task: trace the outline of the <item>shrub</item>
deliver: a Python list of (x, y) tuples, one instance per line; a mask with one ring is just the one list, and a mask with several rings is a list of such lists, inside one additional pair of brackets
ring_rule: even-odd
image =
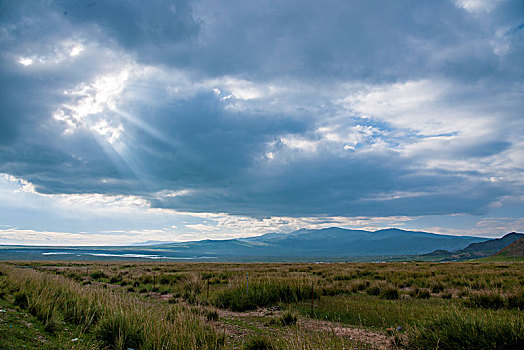
[(464, 316), (453, 312), (452, 314), (443, 316), (434, 321), (427, 322), (416, 327), (409, 338), (408, 349), (427, 349), (454, 350), (458, 349), (467, 350), (510, 349), (521, 349), (522, 344), (524, 344), (524, 322), (520, 319), (481, 318), (470, 316)]

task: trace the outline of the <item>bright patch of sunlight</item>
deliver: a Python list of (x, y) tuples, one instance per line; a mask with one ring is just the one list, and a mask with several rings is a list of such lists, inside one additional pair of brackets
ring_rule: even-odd
[(116, 74), (107, 75), (99, 77), (92, 83), (88, 84), (81, 84), (74, 89), (65, 91), (64, 94), (71, 97), (72, 103), (65, 103), (59, 108), (55, 112), (53, 116), (55, 120), (63, 122), (66, 126), (65, 133), (72, 133), (76, 128), (83, 127), (90, 129), (102, 136), (106, 136), (108, 142), (113, 142), (119, 137), (123, 130), (123, 125), (113, 126), (105, 119), (96, 117), (97, 115), (107, 111), (116, 111), (119, 97), (125, 87), (127, 81), (129, 76), (129, 69), (124, 69)]
[(29, 66), (29, 65), (33, 64), (33, 60), (30, 58), (24, 57), (20, 57), (18, 61), (21, 65), (25, 66)]

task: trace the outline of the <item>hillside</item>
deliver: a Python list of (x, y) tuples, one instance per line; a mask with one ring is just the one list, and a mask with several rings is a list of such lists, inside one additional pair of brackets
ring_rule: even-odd
[(477, 243), (473, 243), (469, 245), (469, 246), (462, 250), (462, 252), (496, 252), (518, 240), (524, 236), (522, 233), (511, 232), (498, 239), (493, 239), (486, 241)]
[(491, 256), (495, 254), (504, 248), (523, 238), (524, 238), (524, 234), (521, 233), (511, 232), (500, 238), (495, 239), (491, 239), (481, 242), (472, 243), (463, 249), (455, 251), (438, 250), (422, 255), (425, 257), (430, 257), (440, 260), (466, 260), (478, 258), (483, 258)]
[(495, 256), (495, 257), (524, 258), (524, 237), (520, 238), (509, 245), (500, 250)]

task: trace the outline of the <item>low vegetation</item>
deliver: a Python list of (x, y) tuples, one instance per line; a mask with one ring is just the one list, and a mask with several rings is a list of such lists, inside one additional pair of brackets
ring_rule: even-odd
[(216, 307), (229, 309), (233, 311), (242, 311), (255, 309), (261, 307), (272, 306), (281, 303), (295, 303), (313, 298), (314, 299), (319, 297), (312, 284), (295, 279), (287, 281), (283, 279), (263, 279), (252, 282), (248, 289), (247, 284), (239, 283), (225, 290), (218, 293), (213, 303)]
[(442, 316), (433, 321), (428, 321), (413, 329), (408, 346), (411, 349), (432, 349), (437, 348), (443, 350), (472, 349), (482, 350), (501, 349), (521, 349), (524, 342), (524, 323), (522, 318), (510, 317), (501, 317), (493, 318), (486, 314), (479, 313), (473, 314), (461, 314), (456, 311), (450, 314)]
[[(275, 264), (162, 263), (118, 262), (109, 263), (41, 262), (37, 263), (4, 263), (0, 265), (0, 299), (20, 312), (34, 317), (45, 337), (52, 339), (63, 339), (64, 332), (74, 330), (75, 348), (131, 349), (358, 349), (376, 347), (390, 349), (517, 349), (524, 341), (524, 264), (503, 262), (348, 264)], [(0, 335), (13, 345), (18, 341), (0, 323)]]

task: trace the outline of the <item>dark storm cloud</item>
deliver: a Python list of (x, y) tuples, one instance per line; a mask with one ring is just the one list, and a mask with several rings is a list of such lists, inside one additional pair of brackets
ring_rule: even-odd
[[(512, 191), (505, 182), (490, 182), (482, 171), (455, 170), (450, 172), (428, 169), (429, 154), (405, 155), (398, 146), (414, 140), (396, 134), (417, 134), (417, 130), (403, 130), (390, 121), (342, 109), (336, 102), (346, 97), (339, 84), (364, 84), (362, 95), (379, 85), (423, 79), (449, 79), (452, 90), (438, 104), (454, 106), (468, 104), (469, 110), (493, 117), (491, 134), (454, 142), (432, 151), (452, 163), (505, 155), (519, 145), (516, 139), (501, 139), (506, 132), (516, 133), (522, 130), (521, 102), (523, 69), (519, 63), (523, 57), (522, 2), (507, 2), (490, 13), (470, 13), (451, 2), (404, 1), (400, 2), (341, 1), (337, 2), (216, 2), (158, 1), (150, 2), (100, 1), (12, 2), (0, 3), (0, 104), (0, 171), (28, 180), (42, 193), (88, 193), (137, 194), (151, 201), (152, 206), (191, 211), (224, 212), (251, 216), (282, 215), (294, 216), (313, 215), (370, 216), (481, 213), (493, 202)], [(56, 111), (79, 103), (79, 98), (63, 93), (90, 84), (99, 77), (119, 71), (128, 65), (131, 75), (143, 67), (158, 69), (152, 78), (131, 77), (115, 104), (136, 121), (108, 108), (84, 116), (75, 130), (64, 134), (64, 125), (52, 118)], [(374, 129), (350, 145), (323, 135), (319, 130), (331, 127), (342, 130), (373, 125)], [(122, 125), (123, 135), (113, 144), (92, 129), (102, 120), (113, 130)], [(495, 95), (509, 111), (481, 103)], [(162, 196), (162, 191), (186, 191), (184, 195)], [(255, 89), (254, 97), (241, 95), (240, 89)], [(436, 104), (429, 119), (439, 118), (440, 106)], [(75, 45), (81, 45), (84, 52), (71, 58)], [(460, 137), (464, 130), (455, 130), (449, 134)], [(264, 94), (266, 86), (278, 92)], [(176, 81), (183, 78), (191, 81), (185, 85)], [(496, 124), (502, 118), (507, 126)]]
[[(115, 41), (122, 47), (135, 53), (143, 60), (150, 63), (163, 58), (169, 59), (179, 51), (185, 50), (182, 45), (191, 42), (196, 36), (200, 27), (199, 21), (194, 18), (189, 1), (184, 0), (178, 1), (161, 0), (145, 1), (120, 1), (60, 1), (56, 3), (57, 9), (63, 10), (69, 21), (77, 25), (85, 25), (92, 30), (100, 30), (102, 34)], [(167, 54), (167, 57), (161, 57)]]
[(393, 153), (369, 156), (365, 158), (337, 156), (298, 160), (292, 163), (267, 167), (254, 167), (248, 171), (248, 176), (237, 177), (231, 185), (225, 184), (217, 188), (202, 186), (197, 192), (182, 196), (153, 201), (153, 206), (174, 208), (192, 211), (223, 211), (234, 214), (262, 216), (266, 215), (303, 216), (327, 215), (340, 216), (370, 216), (448, 214), (453, 213), (469, 213), (478, 214), (484, 212), (493, 198), (505, 194), (505, 190), (491, 184), (483, 183), (477, 180), (468, 180), (457, 174), (420, 174), (406, 169), (409, 165), (407, 160)]

